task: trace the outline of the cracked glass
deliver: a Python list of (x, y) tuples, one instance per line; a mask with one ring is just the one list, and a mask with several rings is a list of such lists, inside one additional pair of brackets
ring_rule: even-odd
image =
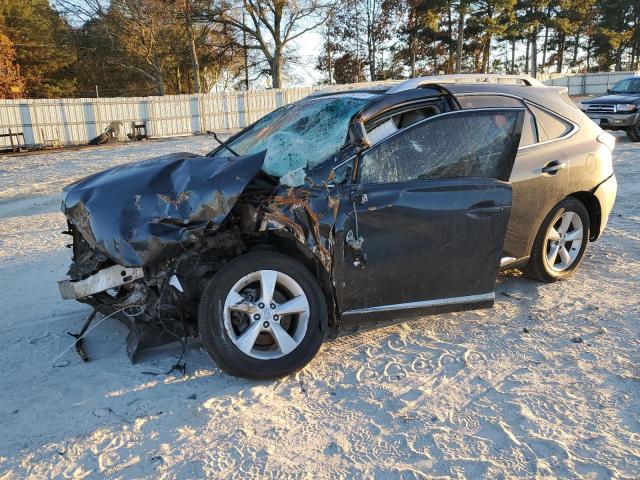
[[(315, 167), (340, 150), (347, 140), (349, 122), (356, 112), (364, 107), (373, 96), (369, 94), (358, 94), (354, 93), (307, 99), (283, 107), (267, 115), (255, 123), (253, 127), (230, 143), (230, 147), (240, 155), (254, 154), (267, 150), (262, 169), (268, 174), (280, 178), (280, 183), (290, 186), (298, 186), (304, 183), (306, 169)], [(219, 155), (226, 155), (223, 149)]]
[(360, 182), (365, 183), (390, 183), (417, 180), (472, 177), (491, 178), (508, 181), (520, 138), (524, 109), (491, 109), (459, 111), (434, 117), (414, 125), (395, 135), (363, 154), (361, 162)]

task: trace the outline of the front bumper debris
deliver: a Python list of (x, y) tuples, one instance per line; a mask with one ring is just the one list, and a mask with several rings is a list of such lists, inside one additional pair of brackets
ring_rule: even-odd
[(79, 299), (114, 288), (116, 288), (144, 277), (144, 273), (142, 268), (133, 268), (116, 265), (104, 269), (93, 275), (83, 280), (76, 281), (62, 280), (58, 282), (60, 292), (62, 299)]

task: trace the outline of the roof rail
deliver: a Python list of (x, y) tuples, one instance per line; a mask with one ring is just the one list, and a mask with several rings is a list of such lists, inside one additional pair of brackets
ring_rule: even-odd
[(453, 83), (481, 83), (504, 84), (532, 86), (545, 86), (542, 83), (530, 76), (526, 75), (486, 74), (454, 74), (450, 75), (440, 75), (420, 77), (407, 80), (389, 89), (386, 93), (391, 94), (418, 88), (430, 84)]
[(329, 95), (348, 92), (351, 91), (367, 91), (382, 90), (401, 83), (401, 81), (395, 80), (384, 80), (386, 81), (364, 82), (348, 84), (335, 84), (316, 90), (305, 98), (312, 98)]

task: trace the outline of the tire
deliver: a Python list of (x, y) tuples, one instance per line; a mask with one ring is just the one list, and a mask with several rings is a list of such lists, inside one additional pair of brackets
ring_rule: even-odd
[(103, 144), (111, 140), (111, 136), (108, 132), (104, 132), (92, 139), (88, 142), (88, 145), (92, 145), (93, 146)]
[[(275, 252), (262, 250), (245, 254), (229, 262), (208, 281), (200, 300), (198, 314), (199, 335), (209, 356), (222, 370), (231, 375), (253, 379), (272, 379), (288, 375), (304, 367), (318, 352), (327, 329), (327, 308), (324, 295), (317, 281), (305, 266), (285, 255)], [(263, 282), (276, 285), (269, 304), (264, 304), (265, 295), (261, 286)], [(299, 313), (285, 313), (286, 309)], [(270, 300), (267, 292), (266, 301)]]
[[(529, 263), (529, 275), (541, 281), (550, 283), (569, 277), (576, 271), (584, 256), (589, 240), (589, 231), (590, 221), (588, 212), (583, 203), (572, 197), (568, 197), (553, 208), (543, 221), (533, 245)], [(555, 246), (559, 247), (553, 261), (549, 261)], [(571, 223), (565, 229), (563, 223), (567, 217)], [(563, 246), (567, 256), (563, 256), (562, 251)], [(551, 231), (551, 227), (557, 228), (553, 234)], [(578, 223), (582, 231), (578, 234)], [(570, 258), (570, 263), (564, 260)], [(557, 233), (559, 238), (555, 240)]]
[(628, 138), (633, 142), (640, 142), (640, 122), (638, 122), (633, 125), (627, 128), (626, 131)]

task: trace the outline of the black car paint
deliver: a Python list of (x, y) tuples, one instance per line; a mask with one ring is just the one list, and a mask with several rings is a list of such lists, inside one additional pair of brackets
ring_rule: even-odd
[(591, 105), (604, 104), (615, 104), (634, 103), (640, 105), (640, 93), (635, 94), (631, 93), (613, 93), (605, 95), (582, 101), (583, 104)]
[[(467, 296), (492, 292), (499, 265), (511, 204), (511, 188), (508, 183), (489, 179), (441, 179), (361, 186), (356, 191), (361, 195), (366, 192), (367, 202), (355, 205), (356, 213), (350, 208), (353, 195), (346, 186), (342, 186), (344, 211), (348, 212), (336, 233), (337, 238), (334, 273), (339, 306), (343, 313), (367, 308)], [(474, 215), (471, 211), (475, 205), (501, 205), (500, 212), (490, 216)], [(362, 252), (349, 246), (343, 239), (347, 232), (356, 230), (363, 241)], [(366, 254), (365, 266), (360, 266), (358, 255)], [(396, 318), (402, 318), (402, 308), (395, 312)], [(369, 313), (359, 318), (371, 317)]]
[[(153, 291), (152, 299), (160, 304), (170, 276), (174, 273), (185, 287), (184, 296), (196, 300), (202, 284), (183, 274), (180, 264), (203, 260), (212, 245), (219, 244), (218, 253), (228, 249), (229, 259), (267, 238), (283, 238), (312, 263), (339, 320), (341, 312), (364, 305), (374, 306), (405, 301), (481, 293), (491, 290), (498, 268), (511, 201), (511, 187), (506, 183), (495, 180), (442, 180), (395, 188), (396, 192), (370, 192), (379, 210), (355, 207), (351, 183), (336, 184), (334, 167), (358, 156), (352, 146), (347, 148), (307, 173), (305, 185), (293, 188), (277, 185), (273, 179), (258, 184), (264, 154), (235, 158), (215, 158), (178, 154), (108, 170), (66, 187), (62, 209), (73, 226), (96, 253), (106, 255), (116, 264), (147, 267)], [(142, 324), (154, 323), (153, 309), (140, 320), (116, 311), (118, 298), (111, 301), (102, 294), (86, 300), (102, 312), (124, 320), (135, 335), (128, 348), (131, 357), (135, 354), (137, 339), (144, 336)], [(434, 228), (436, 222), (451, 222), (450, 228), (469, 229), (472, 235), (438, 250), (433, 247), (444, 243)], [(368, 260), (359, 255), (346, 235), (355, 228), (356, 210), (361, 219)], [(505, 208), (490, 220), (469, 215), (469, 207), (483, 202), (494, 202)], [(254, 189), (263, 197), (248, 208), (255, 221), (244, 219), (239, 199)], [(136, 285), (124, 298), (149, 294), (149, 286)], [(423, 269), (428, 265), (433, 275), (420, 279), (415, 276), (416, 261)], [(175, 290), (168, 294), (187, 310), (192, 310)], [(401, 285), (391, 285), (390, 273), (393, 269), (403, 280)], [(489, 306), (493, 301), (482, 301), (454, 309)], [(386, 243), (383, 223), (387, 224), (394, 241)], [(389, 111), (386, 100), (379, 105), (380, 115)], [(446, 254), (459, 258), (459, 263), (446, 262)], [(368, 288), (381, 279), (377, 292)], [(357, 172), (357, 159), (353, 166), (353, 173)], [(148, 295), (144, 304), (146, 308), (150, 301)]]
[(93, 249), (101, 251), (117, 264), (132, 267), (144, 267), (178, 255), (185, 249), (195, 245), (204, 235), (213, 233), (224, 220), (249, 182), (261, 169), (264, 158), (263, 152), (255, 155), (235, 158), (197, 156), (189, 153), (177, 153), (140, 162), (118, 166), (98, 173), (67, 186), (63, 191), (62, 211)]
[[(528, 171), (525, 180), (511, 179), (513, 190), (513, 201), (512, 214), (505, 240), (505, 256), (512, 256), (518, 260), (509, 267), (519, 267), (526, 266), (538, 229), (551, 209), (570, 194), (582, 201), (589, 211), (591, 220), (590, 237), (592, 241), (598, 238), (600, 231), (601, 207), (594, 194), (598, 184), (604, 181), (608, 176), (594, 180), (594, 171), (587, 167), (593, 157), (593, 145), (599, 127), (587, 121), (586, 115), (569, 99), (565, 97), (565, 102), (550, 101), (549, 87), (515, 87), (508, 85), (461, 84), (450, 84), (446, 87), (454, 97), (467, 94), (500, 95), (512, 96), (548, 110), (576, 125), (569, 137), (532, 145), (519, 150), (516, 160), (516, 165), (525, 163), (528, 156), (537, 156), (543, 160), (542, 164), (558, 160), (567, 160), (568, 167), (553, 174), (545, 174), (540, 171)], [(574, 158), (568, 161), (567, 152), (569, 144)]]

